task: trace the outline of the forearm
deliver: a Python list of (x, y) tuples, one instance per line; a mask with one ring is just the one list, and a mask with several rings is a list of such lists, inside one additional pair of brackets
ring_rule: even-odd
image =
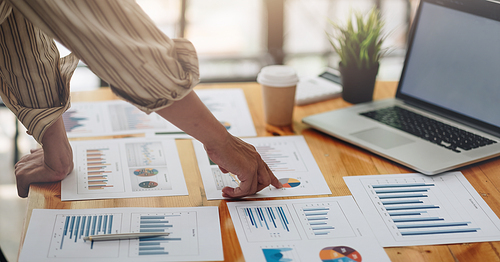
[(170, 106), (157, 111), (158, 114), (185, 132), (201, 142), (208, 148), (214, 148), (224, 143), (230, 135), (225, 128), (212, 114), (199, 98), (195, 92), (191, 92), (181, 100), (176, 102)]
[(225, 128), (212, 114), (201, 101), (198, 97), (195, 92), (191, 92), (186, 97), (170, 106), (161, 110), (157, 111), (157, 113), (204, 144), (205, 148), (210, 159), (218, 165), (222, 172), (226, 173), (230, 172), (238, 176), (241, 183), (239, 187), (235, 188), (224, 187), (222, 191), (224, 197), (239, 197), (254, 194), (271, 184), (279, 189), (282, 186), (256, 150), (253, 146), (229, 134)]
[(42, 138), (44, 155), (44, 161), (47, 166), (54, 171), (54, 176), (60, 180), (67, 176), (71, 172), (73, 168), (73, 156), (72, 149), (69, 143), (62, 118), (60, 118), (49, 127)]
[(31, 150), (30, 154), (23, 156), (15, 166), (15, 171), (18, 193), (20, 197), (28, 197), (29, 186), (33, 183), (53, 182), (62, 180), (73, 170), (72, 151), (66, 135), (62, 119), (60, 118), (54, 122), (46, 131), (43, 137), (43, 149), (39, 149)]

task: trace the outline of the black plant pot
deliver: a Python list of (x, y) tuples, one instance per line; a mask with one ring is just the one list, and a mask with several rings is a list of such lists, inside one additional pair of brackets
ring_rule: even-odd
[(373, 67), (369, 69), (360, 69), (354, 66), (344, 67), (340, 62), (339, 67), (339, 71), (340, 71), (343, 89), (342, 96), (345, 101), (354, 104), (372, 101), (374, 88), (377, 74), (378, 73), (379, 65), (378, 63)]

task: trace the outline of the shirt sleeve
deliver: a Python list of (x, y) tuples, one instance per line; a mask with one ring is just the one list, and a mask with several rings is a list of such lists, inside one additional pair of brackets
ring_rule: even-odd
[[(0, 0), (1, 46), (0, 55), (4, 56), (1, 72), (0, 94), (5, 103), (17, 116), (39, 143), (46, 129), (69, 108), (69, 84), (72, 74), (80, 58), (97, 75), (110, 84), (113, 92), (145, 112), (150, 113), (170, 105), (188, 94), (199, 81), (198, 61), (195, 49), (189, 41), (182, 39), (170, 39), (157, 28), (153, 22), (133, 0), (89, 0), (85, 1), (43, 0)], [(60, 59), (53, 38), (72, 51), (71, 55)]]
[(17, 0), (13, 1), (9, 0), (25, 17), (47, 34), (63, 44), (85, 63), (96, 74), (110, 84), (114, 93), (130, 102), (148, 114), (165, 107), (187, 95), (199, 81), (198, 60), (193, 45), (187, 40), (172, 40), (159, 30), (150, 18), (134, 0), (90, 0), (84, 1), (62, 0)]
[(46, 129), (66, 111), (69, 106), (69, 84), (71, 76), (78, 63), (78, 59), (72, 55), (60, 59), (58, 50), (53, 40), (31, 24), (20, 14), (5, 2), (0, 0), (0, 95), (5, 105), (11, 109), (20, 121), (40, 144)]

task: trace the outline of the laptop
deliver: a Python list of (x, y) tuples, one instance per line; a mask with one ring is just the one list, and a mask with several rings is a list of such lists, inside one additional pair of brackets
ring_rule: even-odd
[(500, 155), (500, 4), (494, 1), (478, 0), (421, 0), (410, 32), (408, 49), (395, 98), (371, 101), (346, 108), (313, 115), (303, 118), (303, 122), (320, 131), (365, 149), (427, 175), (432, 175), (455, 169)]

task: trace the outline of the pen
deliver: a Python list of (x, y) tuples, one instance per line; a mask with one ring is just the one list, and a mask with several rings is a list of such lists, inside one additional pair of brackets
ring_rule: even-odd
[(132, 239), (146, 237), (168, 236), (170, 233), (163, 232), (159, 233), (158, 232), (154, 232), (152, 233), (131, 233), (115, 234), (111, 234), (97, 235), (89, 236), (82, 238), (85, 240), (95, 241), (116, 240)]

